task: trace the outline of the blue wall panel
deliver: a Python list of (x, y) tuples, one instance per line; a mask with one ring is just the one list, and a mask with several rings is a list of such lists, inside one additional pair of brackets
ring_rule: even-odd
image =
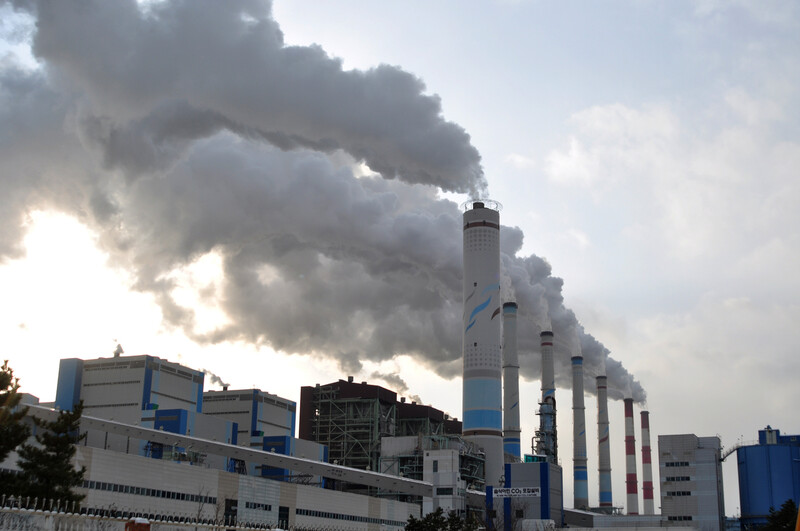
[(59, 372), (57, 385), (55, 405), (62, 410), (71, 411), (74, 405), (80, 401), (80, 396), (82, 380), (83, 365), (83, 361), (74, 357), (69, 359), (61, 359), (59, 365)]

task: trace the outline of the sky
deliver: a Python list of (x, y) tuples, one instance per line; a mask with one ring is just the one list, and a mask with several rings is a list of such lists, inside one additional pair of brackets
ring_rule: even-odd
[[(799, 433), (800, 221), (800, 12), (795, 2), (547, 2), (519, 0), (418, 2), (213, 0), (136, 2), (3, 0), (0, 7), (0, 347), (26, 392), (53, 400), (59, 358), (111, 356), (118, 343), (128, 355), (151, 354), (207, 371), (206, 388), (257, 388), (299, 401), (299, 387), (354, 376), (461, 417), (461, 204), (483, 196), (501, 202), (502, 294), (520, 305), (519, 332), (523, 442), (533, 437), (540, 386), (539, 331), (555, 332), (559, 441), (567, 507), (572, 499), (570, 356), (584, 355), (590, 503), (597, 503), (595, 375), (609, 373), (614, 503), (625, 504), (622, 396), (636, 398), (636, 439), (640, 444), (638, 410), (649, 409), (655, 459), (658, 434), (719, 435), (726, 449), (755, 437), (768, 424), (787, 433)], [(739, 506), (735, 457), (724, 463), (726, 514), (736, 515)]]

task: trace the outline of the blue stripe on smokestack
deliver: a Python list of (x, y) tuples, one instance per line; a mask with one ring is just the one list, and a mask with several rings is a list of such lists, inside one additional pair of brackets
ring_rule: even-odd
[(469, 379), (464, 382), (464, 394), (463, 431), (482, 429), (491, 429), (500, 432), (502, 428), (502, 408), (501, 399), (502, 393), (501, 389), (502, 383), (497, 379)]
[(601, 474), (599, 478), (600, 484), (599, 500), (601, 504), (605, 503), (609, 504), (613, 503), (612, 502), (611, 479), (610, 474)]
[(520, 455), (521, 450), (521, 446), (520, 439), (515, 437), (504, 437), (504, 452), (509, 454), (516, 455)]

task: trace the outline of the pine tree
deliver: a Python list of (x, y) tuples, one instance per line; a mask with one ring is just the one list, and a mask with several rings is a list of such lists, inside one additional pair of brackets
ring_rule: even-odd
[(443, 510), (441, 507), (419, 519), (410, 514), (405, 529), (407, 531), (476, 531), (478, 527), (477, 523), (473, 518), (463, 519), (454, 511), (450, 511), (446, 517)]
[(84, 496), (76, 494), (73, 489), (82, 484), (85, 471), (85, 466), (75, 470), (72, 460), (76, 452), (76, 444), (86, 436), (79, 434), (79, 423), (83, 407), (82, 402), (73, 407), (73, 411), (60, 411), (56, 420), (50, 421), (34, 420), (37, 427), (36, 445), (26, 444), (20, 448), (18, 465), (22, 471), (19, 483), (22, 490), (20, 494), (33, 498), (61, 500), (63, 502), (80, 502)]
[(0, 370), (0, 462), (4, 461), (8, 454), (27, 439), (30, 433), (28, 426), (21, 421), (27, 412), (27, 408), (21, 407), (17, 408), (22, 396), (18, 393), (19, 386), (18, 379), (14, 378), (13, 371), (8, 365), (7, 359)]
[(794, 531), (798, 515), (798, 508), (791, 497), (783, 503), (780, 509), (776, 511), (772, 506), (770, 509), (770, 513), (767, 519), (767, 523), (761, 529), (765, 531)]

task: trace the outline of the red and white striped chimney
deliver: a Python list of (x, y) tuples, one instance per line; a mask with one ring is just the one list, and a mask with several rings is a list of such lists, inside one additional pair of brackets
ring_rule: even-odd
[(633, 410), (633, 398), (624, 398), (625, 424), (626, 471), (626, 480), (627, 498), (626, 502), (628, 515), (639, 515), (638, 496), (638, 484), (636, 466), (635, 444)]
[(650, 439), (649, 420), (649, 411), (641, 411), (642, 462), (643, 476), (643, 484), (642, 488), (643, 496), (643, 510), (645, 515), (654, 515), (653, 484)]

